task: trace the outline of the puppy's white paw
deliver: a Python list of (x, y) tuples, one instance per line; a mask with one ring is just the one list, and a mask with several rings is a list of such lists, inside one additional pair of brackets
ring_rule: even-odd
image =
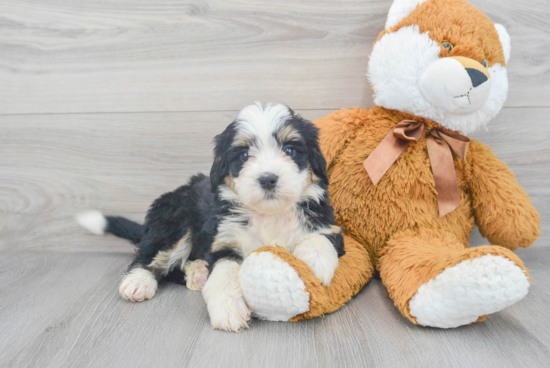
[(292, 253), (299, 259), (308, 264), (314, 275), (318, 277), (324, 286), (329, 286), (334, 275), (335, 270), (338, 266), (338, 257), (337, 252), (332, 243), (325, 235), (315, 235), (310, 237), (309, 237), (297, 246)]
[(248, 327), (248, 322), (250, 319), (251, 311), (245, 303), (244, 297), (232, 297), (224, 295), (217, 298), (215, 298), (208, 303), (208, 309), (212, 326), (213, 328), (231, 332), (239, 332)]
[(203, 260), (196, 260), (194, 261), (188, 261), (185, 263), (184, 270), (186, 278), (186, 286), (191, 290), (197, 290), (202, 291), (203, 288), (207, 281), (209, 272), (207, 267), (208, 263)]
[(213, 328), (233, 332), (240, 332), (249, 325), (246, 323), (250, 320), (251, 310), (246, 304), (239, 282), (239, 273), (240, 265), (233, 261), (225, 260), (218, 262), (215, 266), (202, 291), (203, 297), (206, 302), (211, 322)]
[(141, 302), (152, 298), (156, 292), (158, 284), (153, 274), (148, 270), (141, 268), (134, 268), (127, 274), (126, 274), (121, 283), (119, 290), (120, 293), (123, 298), (129, 301), (136, 302)]

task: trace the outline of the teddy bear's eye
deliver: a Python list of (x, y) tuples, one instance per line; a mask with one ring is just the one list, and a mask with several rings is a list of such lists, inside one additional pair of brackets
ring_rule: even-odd
[(450, 52), (454, 47), (450, 42), (444, 42), (440, 45), (445, 48)]
[(480, 63), (486, 68), (487, 68), (487, 63), (486, 59), (482, 59), (484, 60)]

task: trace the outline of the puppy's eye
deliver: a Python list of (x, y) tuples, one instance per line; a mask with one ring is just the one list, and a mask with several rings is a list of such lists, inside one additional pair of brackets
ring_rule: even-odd
[(292, 147), (288, 147), (284, 148), (284, 153), (289, 156), (292, 157), (295, 155), (295, 149)]
[(246, 162), (248, 160), (249, 156), (249, 155), (248, 151), (243, 151), (245, 152), (242, 152), (240, 156), (240, 160), (243, 162)]
[(442, 47), (446, 49), (450, 52), (454, 47), (450, 42), (443, 42), (441, 45)]
[(480, 63), (486, 68), (487, 68), (487, 63), (486, 59), (482, 59), (484, 60)]

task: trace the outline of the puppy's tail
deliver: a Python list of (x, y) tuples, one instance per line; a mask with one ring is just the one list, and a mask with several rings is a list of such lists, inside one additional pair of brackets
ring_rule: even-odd
[(143, 229), (142, 225), (122, 217), (108, 216), (104, 216), (99, 210), (92, 210), (78, 213), (76, 217), (77, 222), (84, 228), (94, 234), (99, 235), (110, 233), (116, 236), (129, 240), (136, 245), (138, 245), (143, 235)]

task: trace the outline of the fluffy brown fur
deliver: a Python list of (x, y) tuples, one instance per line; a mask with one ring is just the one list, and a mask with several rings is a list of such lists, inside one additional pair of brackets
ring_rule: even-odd
[[(379, 270), (383, 282), (400, 311), (415, 323), (408, 310), (408, 302), (420, 285), (432, 279), (448, 267), (456, 265), (463, 260), (488, 254), (501, 255), (513, 261), (526, 271), (522, 261), (511, 252), (519, 247), (529, 247), (540, 235), (538, 214), (511, 171), (482, 143), (472, 139), (465, 163), (455, 157), (454, 161), (461, 197), (461, 206), (443, 218), (439, 218), (435, 185), (427, 153), (425, 136), (408, 147), (377, 185), (373, 186), (363, 166), (364, 161), (395, 124), (406, 118), (426, 122), (426, 132), (434, 127), (443, 128), (432, 121), (375, 106), (371, 109), (356, 109), (339, 111), (315, 122), (321, 129), (321, 147), (327, 160), (330, 183), (329, 192), (336, 212), (337, 222), (351, 236), (363, 245), (369, 254), (368, 262)], [(468, 241), (475, 222), (491, 243), (501, 245), (468, 249)]]

